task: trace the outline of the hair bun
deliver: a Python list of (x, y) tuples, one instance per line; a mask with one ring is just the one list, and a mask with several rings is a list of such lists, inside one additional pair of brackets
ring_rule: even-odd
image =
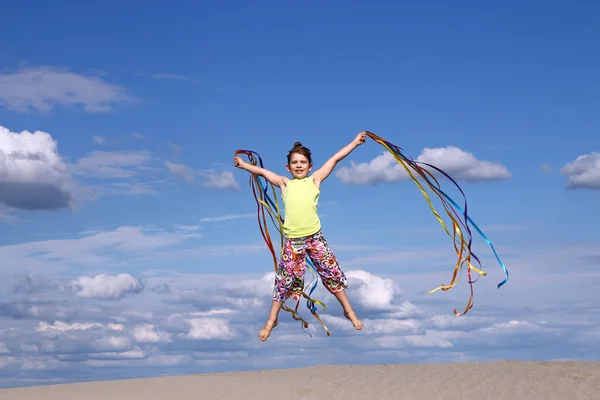
[(306, 148), (301, 142), (297, 141), (298, 142), (295, 142), (293, 147), (289, 152), (287, 157), (288, 161), (288, 165), (290, 163), (291, 157), (293, 153), (298, 153), (304, 156), (308, 159), (309, 162), (312, 162), (310, 149)]

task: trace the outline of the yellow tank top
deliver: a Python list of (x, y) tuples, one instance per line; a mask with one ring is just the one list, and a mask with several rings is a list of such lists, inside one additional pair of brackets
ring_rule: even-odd
[(285, 211), (283, 230), (285, 236), (289, 238), (297, 238), (311, 235), (317, 232), (321, 227), (320, 220), (317, 213), (317, 207), (320, 191), (315, 185), (312, 177), (308, 177), (301, 179), (293, 179), (289, 180), (282, 195)]

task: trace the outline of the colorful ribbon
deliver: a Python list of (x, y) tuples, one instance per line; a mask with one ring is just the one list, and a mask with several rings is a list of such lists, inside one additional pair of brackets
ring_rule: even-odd
[[(369, 137), (386, 148), (403, 167), (424, 195), (432, 211), (448, 235), (453, 238), (454, 246), (458, 259), (450, 282), (428, 292), (432, 293), (440, 290), (447, 291), (457, 285), (461, 278), (456, 276), (462, 273), (462, 268), (467, 265), (468, 280), (470, 287), (470, 297), (465, 309), (462, 314), (454, 310), (454, 314), (458, 316), (466, 314), (473, 306), (473, 282), (471, 275), (472, 270), (483, 276), (488, 275), (479, 268), (475, 268), (471, 262), (471, 257), (481, 266), (480, 259), (471, 251), (472, 237), (468, 224), (470, 223), (492, 249), (496, 258), (506, 275), (505, 279), (498, 284), (498, 289), (508, 281), (509, 274), (506, 267), (498, 255), (492, 243), (482, 231), (467, 214), (467, 204), (465, 194), (456, 181), (442, 170), (430, 164), (416, 161), (403, 152), (401, 148), (389, 142), (370, 132), (366, 132)], [(415, 177), (409, 167), (423, 179), (434, 193), (438, 195), (446, 212), (452, 221), (453, 227), (453, 235), (451, 236), (443, 220), (433, 206), (429, 197), (423, 187)], [(438, 181), (431, 172), (418, 165), (420, 164), (429, 167), (440, 173), (450, 180), (458, 189), (463, 196), (464, 204), (462, 208), (441, 189)], [(451, 208), (448, 201), (464, 216), (464, 223), (459, 217), (455, 210)], [(469, 240), (465, 240), (465, 236), (461, 228), (461, 224), (465, 229)], [(457, 247), (457, 235), (460, 240), (460, 248)]]

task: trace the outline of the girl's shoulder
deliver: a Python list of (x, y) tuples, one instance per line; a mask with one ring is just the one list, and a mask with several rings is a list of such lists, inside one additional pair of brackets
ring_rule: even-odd
[(321, 182), (312, 175), (311, 175), (306, 178), (309, 178), (310, 180), (314, 185), (316, 189), (320, 191), (321, 186)]

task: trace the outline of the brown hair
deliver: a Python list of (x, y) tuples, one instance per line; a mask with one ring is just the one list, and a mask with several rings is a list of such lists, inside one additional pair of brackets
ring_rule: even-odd
[(308, 148), (304, 146), (299, 142), (295, 142), (293, 147), (289, 152), (287, 157), (288, 163), (289, 164), (293, 153), (298, 153), (305, 156), (308, 160), (310, 165), (312, 163), (311, 150)]

